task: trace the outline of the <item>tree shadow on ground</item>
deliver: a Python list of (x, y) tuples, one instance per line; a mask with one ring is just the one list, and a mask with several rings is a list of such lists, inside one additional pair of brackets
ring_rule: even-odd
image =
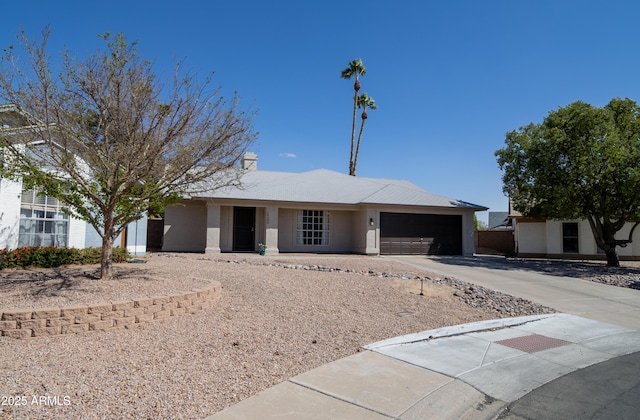
[[(86, 266), (72, 267), (66, 266), (62, 267), (44, 269), (40, 268), (5, 270), (0, 270), (0, 293), (9, 293), (18, 286), (28, 286), (29, 294), (35, 297), (48, 297), (57, 296), (61, 293), (68, 292), (90, 292), (98, 283), (103, 282), (104, 287), (108, 287), (109, 281), (100, 280), (100, 266)], [(136, 266), (114, 266), (114, 273), (113, 280), (123, 280), (134, 277), (138, 280), (149, 278), (149, 270)]]

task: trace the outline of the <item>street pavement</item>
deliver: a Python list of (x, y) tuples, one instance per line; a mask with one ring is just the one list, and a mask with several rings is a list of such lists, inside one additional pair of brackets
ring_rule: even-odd
[(563, 313), (485, 321), (442, 328), (390, 339), (368, 345), (360, 353), (338, 360), (292, 378), (214, 415), (208, 419), (469, 419), (640, 419), (640, 291), (525, 270), (513, 270), (500, 259), (493, 257), (430, 258), (422, 256), (393, 257), (408, 264), (552, 307)]

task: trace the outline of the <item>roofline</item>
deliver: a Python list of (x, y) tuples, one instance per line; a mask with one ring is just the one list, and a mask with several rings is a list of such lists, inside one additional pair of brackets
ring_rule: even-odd
[(220, 197), (189, 196), (184, 198), (185, 200), (204, 201), (210, 200), (216, 202), (240, 202), (247, 203), (270, 204), (277, 205), (282, 204), (304, 206), (327, 206), (347, 208), (353, 208), (354, 211), (363, 206), (377, 206), (402, 207), (428, 209), (466, 210), (481, 211), (489, 210), (488, 208), (479, 206), (469, 207), (450, 207), (431, 205), (399, 204), (389, 203), (362, 202), (352, 203), (309, 201), (277, 200), (244, 198)]

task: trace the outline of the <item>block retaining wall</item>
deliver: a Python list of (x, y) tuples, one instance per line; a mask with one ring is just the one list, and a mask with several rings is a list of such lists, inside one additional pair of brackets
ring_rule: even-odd
[(179, 292), (172, 294), (124, 301), (57, 308), (4, 310), (0, 310), (0, 335), (20, 339), (33, 337), (80, 333), (92, 331), (102, 331), (116, 329), (129, 329), (138, 327), (143, 324), (212, 307), (221, 295), (221, 284), (214, 280), (209, 288), (201, 289), (195, 289), (189, 292)]

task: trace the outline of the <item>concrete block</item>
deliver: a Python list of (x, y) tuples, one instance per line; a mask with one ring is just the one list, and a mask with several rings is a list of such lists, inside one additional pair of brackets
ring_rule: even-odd
[(162, 319), (163, 319), (171, 316), (170, 311), (158, 311), (160, 312), (155, 312), (153, 315), (155, 320)]
[(142, 299), (138, 299), (134, 300), (134, 306), (135, 308), (142, 307), (146, 307), (150, 306), (154, 304), (153, 299), (154, 298), (144, 298)]
[(75, 323), (80, 324), (92, 322), (96, 322), (101, 320), (101, 315), (99, 314), (85, 314), (81, 315), (75, 316), (74, 321)]
[(23, 309), (19, 310), (15, 310), (11, 311), (3, 312), (2, 316), (2, 320), (7, 321), (26, 320), (31, 319), (32, 315), (32, 310), (28, 309)]
[(23, 339), (27, 338), (32, 337), (32, 330), (30, 329), (16, 329), (14, 330), (6, 330), (2, 332), (3, 336), (10, 337), (16, 339)]
[(168, 302), (162, 304), (162, 310), (169, 310), (177, 308), (177, 302)]
[(165, 303), (167, 303), (171, 301), (171, 298), (167, 296), (160, 296), (156, 297), (153, 297), (153, 301), (154, 305), (161, 305)]
[(61, 326), (53, 326), (55, 327), (50, 327), (34, 328), (32, 329), (34, 337), (45, 336), (57, 335), (61, 334)]
[(92, 331), (101, 330), (105, 330), (113, 328), (114, 324), (114, 320), (107, 320), (103, 321), (91, 322), (89, 324), (89, 330)]
[(145, 312), (145, 314), (153, 314), (157, 312), (162, 311), (162, 306), (160, 305), (152, 305), (144, 308)]
[(0, 321), (0, 330), (5, 330), (16, 329), (17, 327), (17, 321), (15, 320), (11, 320), (13, 321)]
[(124, 317), (135, 317), (136, 315), (140, 315), (145, 313), (145, 308), (143, 307), (139, 307), (137, 308), (136, 308), (125, 310), (123, 312)]
[(46, 320), (44, 319), (36, 319), (34, 320), (21, 320), (17, 321), (18, 323), (18, 328), (20, 329), (24, 329), (41, 328), (46, 326)]
[(73, 317), (59, 317), (57, 318), (52, 318), (47, 320), (46, 325), (48, 327), (60, 327), (66, 325), (71, 325), (75, 323), (75, 318)]
[(88, 307), (88, 313), (91, 314), (102, 314), (113, 311), (112, 310), (112, 304), (102, 304), (98, 305), (92, 305)]
[(101, 320), (111, 320), (124, 317), (124, 310), (119, 310), (121, 311), (113, 311), (106, 313), (101, 314)]
[(138, 323), (150, 322), (153, 321), (154, 317), (153, 313), (146, 313), (144, 314), (136, 315), (135, 318), (135, 322)]
[(124, 318), (114, 319), (114, 327), (118, 328), (122, 328), (136, 323), (136, 322), (134, 317), (126, 317), (128, 318)]
[(73, 317), (82, 315), (86, 315), (88, 312), (88, 307), (86, 306), (73, 306), (75, 307), (70, 307), (62, 308), (61, 311), (60, 316), (63, 317), (69, 316), (69, 317), (73, 316)]
[(89, 324), (87, 323), (78, 323), (80, 324), (66, 325), (61, 326), (61, 333), (64, 334), (83, 333), (89, 331)]
[(60, 308), (45, 308), (41, 309), (33, 310), (32, 314), (32, 318), (35, 319), (41, 319), (56, 318), (60, 316)]
[(112, 310), (114, 311), (125, 310), (129, 310), (134, 308), (134, 302), (132, 301), (123, 301), (121, 302), (112, 302)]

